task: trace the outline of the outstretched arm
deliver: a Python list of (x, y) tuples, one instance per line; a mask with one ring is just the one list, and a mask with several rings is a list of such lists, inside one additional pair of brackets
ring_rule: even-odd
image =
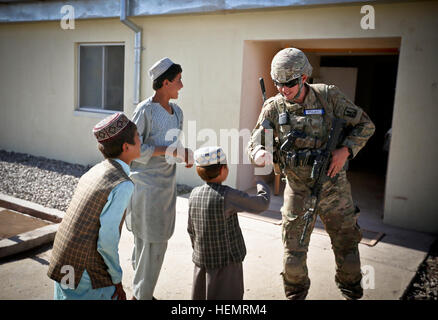
[(249, 195), (248, 193), (235, 189), (231, 189), (226, 193), (225, 198), (225, 213), (226, 217), (227, 217), (238, 212), (260, 213), (267, 210), (269, 208), (270, 200), (270, 188), (262, 181), (257, 181), (257, 195)]

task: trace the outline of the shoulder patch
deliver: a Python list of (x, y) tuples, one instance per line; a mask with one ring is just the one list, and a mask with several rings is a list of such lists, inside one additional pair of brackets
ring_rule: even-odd
[(356, 109), (351, 107), (347, 107), (344, 111), (344, 116), (351, 118), (355, 118), (357, 115), (357, 111)]

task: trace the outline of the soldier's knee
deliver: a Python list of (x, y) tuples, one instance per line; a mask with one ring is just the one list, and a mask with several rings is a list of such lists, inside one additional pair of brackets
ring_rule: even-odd
[(285, 258), (284, 269), (284, 275), (286, 278), (293, 277), (291, 278), (298, 277), (299, 277), (307, 274), (306, 259), (306, 253), (302, 252), (297, 252), (292, 255), (287, 255)]
[(343, 251), (347, 251), (354, 250), (360, 242), (362, 238), (362, 233), (358, 225), (354, 224), (355, 225), (343, 225), (341, 229), (336, 232), (333, 232), (331, 236), (332, 240), (332, 245), (339, 250)]
[(358, 225), (357, 224), (347, 230), (344, 234), (344, 242), (346, 242), (352, 246), (350, 247), (357, 247), (357, 246), (360, 242), (362, 239), (362, 233)]
[(354, 250), (345, 254), (342, 269), (348, 272), (355, 273), (359, 272), (360, 274), (360, 259), (358, 250)]

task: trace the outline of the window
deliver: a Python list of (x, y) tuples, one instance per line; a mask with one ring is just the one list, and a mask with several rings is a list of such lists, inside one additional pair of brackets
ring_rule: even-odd
[(102, 112), (109, 111), (123, 111), (124, 71), (124, 45), (118, 44), (107, 44), (103, 45), (93, 44), (79, 44), (79, 82), (78, 86), (79, 90), (79, 109), (87, 111), (98, 111)]

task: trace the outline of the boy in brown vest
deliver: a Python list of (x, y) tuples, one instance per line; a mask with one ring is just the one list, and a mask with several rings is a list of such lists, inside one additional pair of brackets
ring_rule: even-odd
[(96, 165), (81, 177), (70, 204), (56, 234), (48, 272), (48, 276), (55, 281), (54, 299), (84, 299), (88, 300), (101, 299), (109, 300), (114, 299), (125, 300), (126, 296), (122, 284), (122, 271), (119, 263), (118, 246), (125, 211), (135, 186), (129, 178), (130, 164), (132, 160), (140, 156), (140, 141), (136, 126), (123, 113), (117, 113), (106, 118), (97, 124), (93, 130), (98, 142), (98, 148), (104, 156), (105, 160)]
[(225, 299), (242, 300), (244, 291), (242, 263), (246, 254), (246, 248), (238, 220), (237, 213), (242, 212), (260, 213), (268, 209), (270, 200), (270, 189), (263, 181), (257, 181), (257, 195), (251, 196), (244, 192), (222, 185), (228, 175), (228, 169), (225, 154), (220, 147), (207, 147), (196, 150), (194, 156), (197, 174), (207, 183), (192, 190), (189, 200), (188, 232), (191, 239), (193, 250), (194, 274), (192, 292), (192, 300), (220, 300)]

